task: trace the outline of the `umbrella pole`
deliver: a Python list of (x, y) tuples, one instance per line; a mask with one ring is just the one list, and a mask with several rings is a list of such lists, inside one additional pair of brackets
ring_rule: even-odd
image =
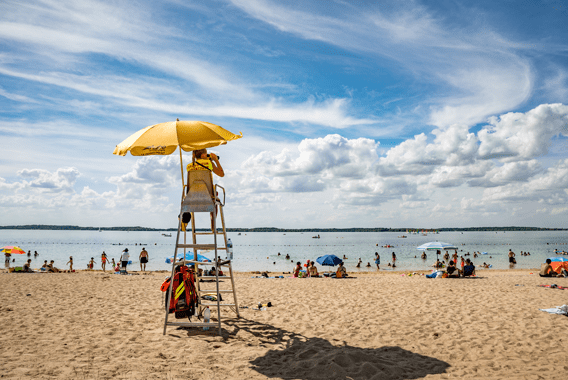
[[(184, 194), (184, 192), (183, 191), (185, 186), (184, 175), (183, 165), (182, 154), (182, 150), (180, 145), (180, 167), (181, 171), (182, 187), (182, 198)], [(183, 202), (183, 197), (182, 200)]]

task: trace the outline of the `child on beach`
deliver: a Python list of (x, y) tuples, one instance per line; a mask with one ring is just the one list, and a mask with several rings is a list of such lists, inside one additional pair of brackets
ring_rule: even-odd
[(94, 259), (94, 257), (91, 257), (91, 259), (89, 263), (88, 264), (88, 268), (89, 270), (93, 270), (95, 262)]
[[(72, 272), (73, 270), (73, 259), (71, 255), (69, 258), (69, 259), (68, 263), (65, 265), (69, 265), (69, 271)], [(48, 266), (47, 265), (47, 260), (45, 260), (44, 267)]]
[(293, 277), (299, 277), (299, 274), (301, 270), (301, 262), (297, 262), (297, 264), (295, 268), (293, 270)]
[(108, 258), (105, 252), (103, 251), (101, 255), (101, 264), (103, 272), (105, 272), (106, 266), (107, 261), (108, 263)]

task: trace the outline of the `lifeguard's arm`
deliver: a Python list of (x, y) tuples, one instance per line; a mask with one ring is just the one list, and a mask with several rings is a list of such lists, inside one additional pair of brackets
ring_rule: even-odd
[(213, 153), (211, 153), (210, 156), (213, 168), (212, 172), (220, 177), (224, 177), (224, 171), (219, 161), (217, 156)]

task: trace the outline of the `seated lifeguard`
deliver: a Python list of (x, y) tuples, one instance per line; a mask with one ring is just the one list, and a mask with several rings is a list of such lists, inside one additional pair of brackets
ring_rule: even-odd
[(196, 170), (208, 170), (212, 172), (220, 177), (224, 177), (224, 172), (222, 167), (217, 157), (214, 153), (208, 154), (206, 149), (202, 149), (193, 151), (193, 159), (192, 163), (187, 166), (187, 171)]
[[(189, 211), (199, 211), (200, 212), (207, 211), (211, 212), (211, 225), (213, 230), (214, 215), (216, 195), (214, 189), (212, 175), (214, 173), (220, 177), (224, 177), (224, 172), (218, 158), (214, 153), (208, 154), (206, 149), (193, 151), (192, 163), (187, 166), (188, 176), (187, 193), (183, 203), (191, 206)], [(190, 212), (185, 212), (182, 216), (182, 221), (184, 225), (189, 223), (191, 216)]]

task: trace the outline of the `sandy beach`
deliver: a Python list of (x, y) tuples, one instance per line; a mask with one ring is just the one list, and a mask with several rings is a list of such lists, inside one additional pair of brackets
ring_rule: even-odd
[[(0, 377), (11, 379), (371, 379), (435, 379), (458, 378), (494, 379), (564, 379), (568, 370), (568, 340), (566, 336), (568, 317), (546, 313), (538, 310), (568, 304), (568, 290), (537, 287), (540, 283), (568, 286), (568, 278), (542, 279), (533, 271), (522, 270), (479, 271), (476, 279), (428, 279), (423, 276), (389, 272), (359, 274), (354, 279), (274, 279), (252, 278), (252, 273), (238, 273), (235, 279), (242, 318), (238, 319), (228, 310), (223, 311), (223, 336), (218, 336), (216, 330), (206, 332), (172, 327), (162, 336), (164, 316), (160, 286), (167, 273), (159, 272), (126, 276), (97, 271), (53, 274), (30, 274), (0, 273), (0, 345), (2, 353)], [(256, 304), (270, 301), (274, 306), (264, 310), (253, 310)]]

